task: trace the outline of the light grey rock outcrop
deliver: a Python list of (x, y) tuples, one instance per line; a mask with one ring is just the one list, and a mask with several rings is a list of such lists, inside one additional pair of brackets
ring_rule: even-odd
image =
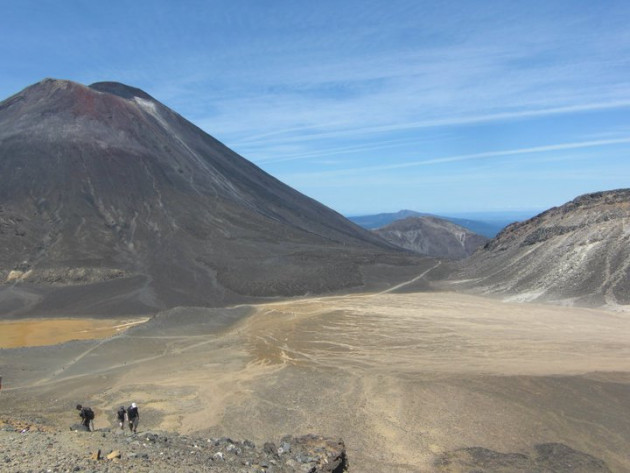
[(630, 188), (583, 195), (564, 205), (550, 209), (529, 220), (510, 225), (465, 262), (460, 271), (451, 276), (450, 288), (461, 288), (479, 293), (503, 295), (511, 300), (524, 301), (549, 301), (567, 304), (616, 307), (630, 304)]

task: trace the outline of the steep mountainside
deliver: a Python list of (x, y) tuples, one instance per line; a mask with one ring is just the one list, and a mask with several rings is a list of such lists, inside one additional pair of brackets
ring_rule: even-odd
[(547, 211), (529, 220), (509, 226), (468, 260), (456, 277), (458, 286), (474, 290), (478, 292), (510, 295), (512, 299), (526, 301), (553, 301), (571, 304), (616, 306), (630, 304), (630, 188), (583, 195), (564, 205)]
[(465, 228), (442, 219), (434, 217), (409, 217), (373, 231), (391, 244), (428, 256), (452, 259), (462, 259), (468, 257), (479, 247), (488, 241), (486, 237), (473, 233)]
[(5, 284), (0, 296), (0, 307), (5, 312), (139, 312), (176, 305), (212, 305), (254, 296), (290, 295), (329, 290), (363, 284), (359, 264), (381, 258), (388, 261), (401, 257), (387, 243), (324, 206), (281, 183), (139, 89), (108, 81), (87, 86), (68, 81), (45, 79), (0, 103), (0, 278)]

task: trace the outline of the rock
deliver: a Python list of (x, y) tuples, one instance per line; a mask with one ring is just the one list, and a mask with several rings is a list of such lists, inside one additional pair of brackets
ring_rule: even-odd
[(147, 432), (143, 435), (146, 440), (152, 442), (156, 442), (159, 438), (160, 437), (156, 434), (148, 432)]
[(278, 455), (287, 454), (291, 452), (291, 445), (289, 442), (285, 441), (283, 441), (277, 451)]
[(434, 464), (439, 472), (448, 473), (458, 473), (462, 471), (478, 473), (545, 473), (549, 472), (558, 473), (611, 473), (605, 463), (601, 460), (560, 443), (549, 443), (535, 446), (535, 453), (530, 455), (522, 453), (504, 453), (480, 447), (471, 447), (460, 449), (445, 453), (438, 458)]
[(89, 432), (88, 428), (82, 424), (74, 424), (70, 425), (70, 430), (74, 431), (85, 432)]
[(0, 454), (0, 471), (17, 472), (75, 471), (92, 472), (97, 470), (105, 472), (140, 471), (159, 473), (175, 471), (212, 471), (218, 473), (341, 473), (345, 465), (345, 450), (341, 441), (316, 436), (284, 437), (278, 443), (268, 442), (265, 448), (258, 448), (250, 441), (238, 441), (226, 438), (210, 439), (169, 434), (169, 441), (165, 442), (166, 436), (164, 432), (138, 435), (132, 443), (127, 443), (127, 437), (116, 435), (101, 436), (79, 435), (68, 430), (43, 432), (32, 429), (27, 436), (16, 432), (0, 431), (0, 445), (10, 446), (12, 450), (23, 450), (32, 454), (16, 456), (8, 454), (9, 450)]
[(107, 455), (107, 459), (110, 460), (117, 458), (121, 458), (121, 454), (119, 450), (115, 450), (113, 451)]
[(316, 461), (318, 459), (317, 458), (312, 456), (303, 454), (300, 454), (295, 457), (295, 459), (300, 463), (311, 463)]
[(537, 455), (536, 462), (543, 465), (553, 471), (577, 473), (597, 473), (595, 472), (609, 473), (610, 471), (603, 461), (588, 454), (574, 450), (566, 445), (559, 443), (548, 443), (544, 444), (536, 445), (535, 448)]
[(266, 442), (263, 446), (263, 451), (268, 454), (272, 455), (276, 454), (277, 450), (277, 449), (276, 445), (272, 442)]

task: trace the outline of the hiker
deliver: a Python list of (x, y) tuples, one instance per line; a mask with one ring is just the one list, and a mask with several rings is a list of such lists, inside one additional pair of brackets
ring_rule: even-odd
[(79, 415), (82, 419), (81, 424), (89, 431), (94, 430), (94, 426), (93, 422), (95, 415), (93, 410), (89, 407), (84, 407), (80, 404), (77, 404), (76, 409), (79, 410)]
[(130, 407), (127, 410), (127, 414), (129, 425), (130, 431), (136, 432), (139, 421), (139, 414), (138, 409), (136, 403), (132, 403)]
[(124, 406), (120, 406), (117, 412), (117, 417), (120, 429), (124, 431), (124, 425), (126, 412), (127, 412)]

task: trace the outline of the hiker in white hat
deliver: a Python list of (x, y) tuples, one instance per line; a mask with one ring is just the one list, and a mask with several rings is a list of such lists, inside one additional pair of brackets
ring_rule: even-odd
[(136, 433), (139, 420), (139, 413), (138, 408), (135, 402), (127, 409), (127, 416), (129, 424), (130, 431)]

